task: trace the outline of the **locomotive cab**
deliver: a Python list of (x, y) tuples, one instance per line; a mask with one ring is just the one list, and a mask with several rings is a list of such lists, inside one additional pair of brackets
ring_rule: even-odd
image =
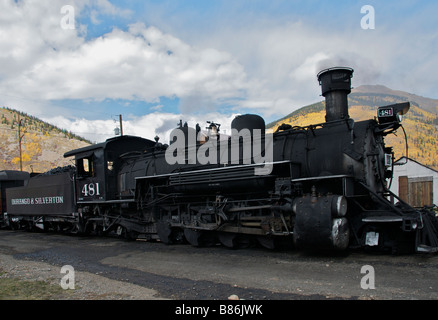
[(127, 153), (146, 149), (156, 144), (150, 140), (132, 136), (122, 136), (109, 139), (102, 143), (71, 151), (64, 154), (64, 157), (75, 156), (76, 174), (75, 178), (76, 198), (78, 203), (97, 202), (97, 203), (106, 201), (117, 200), (117, 172), (121, 165), (120, 156)]

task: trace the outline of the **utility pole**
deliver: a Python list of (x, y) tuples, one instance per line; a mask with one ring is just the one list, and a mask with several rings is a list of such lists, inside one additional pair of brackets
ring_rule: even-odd
[(22, 123), (20, 118), (20, 114), (18, 114), (18, 132), (19, 148), (20, 166), (20, 171), (23, 171), (22, 164), (22, 139), (24, 136), (24, 132), (22, 136), (21, 133), (21, 129)]
[(120, 113), (119, 117), (120, 125), (120, 136), (123, 136), (123, 131), (122, 120), (122, 116)]

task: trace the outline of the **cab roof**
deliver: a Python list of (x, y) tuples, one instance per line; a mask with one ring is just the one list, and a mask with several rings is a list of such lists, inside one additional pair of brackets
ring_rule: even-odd
[(146, 149), (152, 147), (157, 143), (154, 141), (135, 136), (124, 135), (124, 136), (113, 137), (108, 139), (104, 142), (73, 150), (69, 151), (64, 154), (64, 158), (75, 156), (79, 155), (88, 154), (97, 150), (102, 149), (117, 150), (121, 148), (126, 149), (130, 145), (132, 145), (132, 148), (141, 149)]

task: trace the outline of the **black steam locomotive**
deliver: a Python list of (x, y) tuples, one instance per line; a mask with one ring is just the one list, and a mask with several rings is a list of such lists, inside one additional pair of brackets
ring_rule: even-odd
[(75, 157), (75, 167), (59, 169), (30, 179), (25, 187), (7, 189), (7, 214), (3, 219), (13, 228), (36, 228), (81, 233), (113, 233), (128, 238), (158, 239), (166, 244), (186, 242), (196, 246), (210, 245), (218, 243), (234, 248), (257, 242), (270, 249), (281, 243), (293, 243), (298, 249), (343, 250), (350, 248), (366, 248), (370, 250), (399, 252), (406, 249), (419, 252), (436, 252), (438, 248), (438, 224), (436, 216), (428, 209), (414, 209), (388, 190), (386, 181), (392, 177), (394, 158), (393, 148), (385, 146), (384, 137), (401, 127), (401, 118), (410, 108), (409, 102), (380, 107), (377, 119), (356, 122), (349, 117), (347, 97), (351, 90), (352, 68), (332, 68), (319, 72), (318, 78), (326, 104), (326, 122), (303, 127), (294, 127), (283, 123), (273, 134), (265, 133), (265, 121), (257, 115), (242, 115), (233, 119), (231, 136), (221, 135), (218, 124), (210, 123), (207, 135), (199, 127), (191, 128), (181, 122), (172, 134), (169, 145), (133, 136), (120, 136), (95, 145), (67, 152), (64, 157)]

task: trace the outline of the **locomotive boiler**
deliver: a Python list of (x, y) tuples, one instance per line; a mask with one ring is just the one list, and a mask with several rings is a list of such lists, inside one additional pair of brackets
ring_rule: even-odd
[[(437, 219), (431, 210), (413, 208), (388, 190), (387, 181), (391, 178), (395, 158), (392, 148), (385, 145), (385, 137), (401, 127), (401, 118), (409, 109), (409, 102), (378, 107), (376, 120), (354, 121), (348, 114), (348, 95), (351, 91), (352, 68), (337, 67), (321, 71), (317, 77), (325, 98), (326, 122), (302, 127), (284, 124), (272, 133), (266, 132), (264, 120), (257, 115), (242, 115), (233, 119), (231, 136), (221, 135), (219, 124), (210, 121), (207, 133), (182, 123), (172, 132), (169, 145), (137, 137), (123, 136), (110, 139), (103, 143), (67, 152), (64, 157), (75, 156), (75, 168), (44, 176), (32, 178), (27, 187), (11, 189), (8, 195), (8, 216), (12, 225), (31, 227), (37, 225), (46, 229), (60, 229), (75, 232), (115, 233), (128, 238), (156, 239), (168, 244), (186, 242), (196, 246), (221, 244), (233, 248), (259, 243), (269, 249), (285, 243), (306, 250), (344, 250), (348, 248), (365, 248), (369, 250), (400, 252), (404, 250), (434, 252), (438, 250)], [(47, 198), (54, 202), (62, 200), (63, 204), (35, 202)], [(39, 183), (44, 190), (37, 191)]]

